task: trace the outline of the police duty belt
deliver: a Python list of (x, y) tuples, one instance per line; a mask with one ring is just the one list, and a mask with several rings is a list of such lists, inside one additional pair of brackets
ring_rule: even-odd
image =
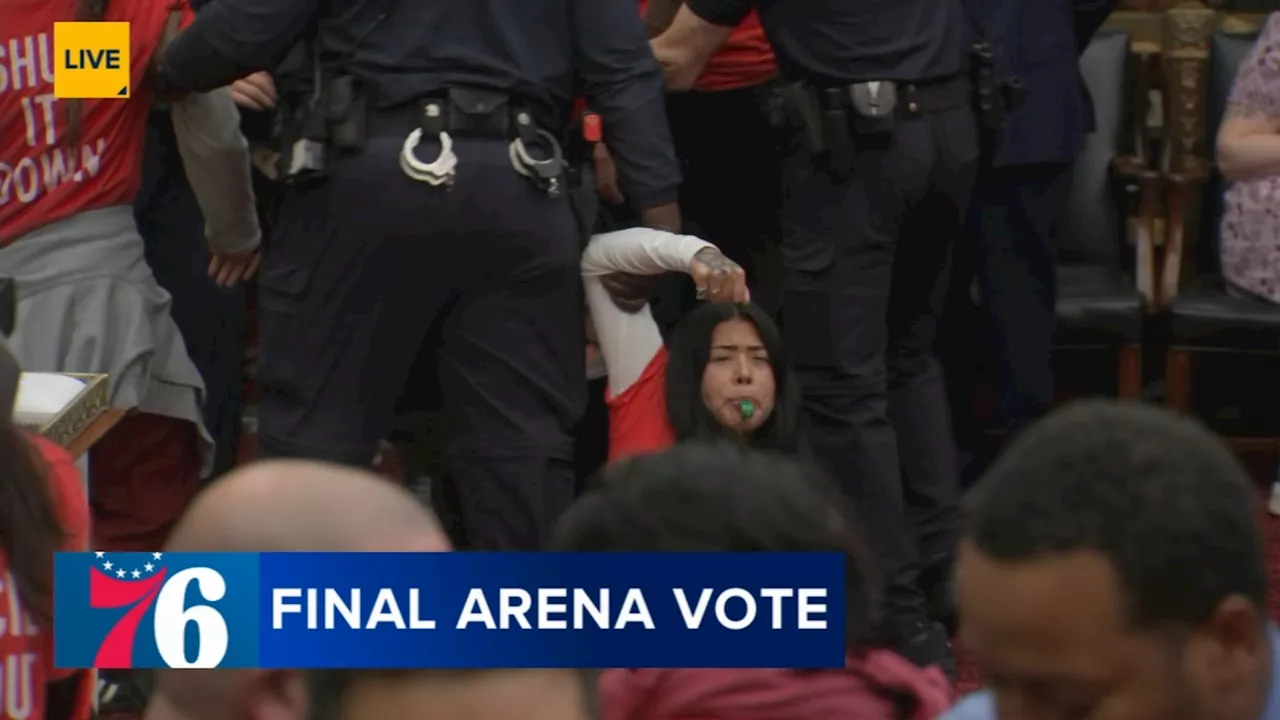
[[(404, 141), (400, 155), (400, 166), (405, 175), (412, 179), (432, 185), (452, 188), (456, 180), (458, 157), (453, 151), (453, 140), (445, 128), (443, 108), (440, 103), (432, 102), (424, 105), (422, 125), (410, 132)], [(525, 111), (518, 111), (515, 116), (517, 135), (509, 144), (509, 155), (514, 171), (530, 180), (550, 197), (558, 197), (561, 192), (560, 180), (565, 168), (561, 147), (553, 135), (535, 127), (531, 115)], [(426, 133), (437, 135), (442, 148), (434, 161), (426, 163), (417, 158), (415, 151)], [(548, 156), (543, 158), (533, 157), (529, 146), (538, 146), (539, 142), (547, 144)]]

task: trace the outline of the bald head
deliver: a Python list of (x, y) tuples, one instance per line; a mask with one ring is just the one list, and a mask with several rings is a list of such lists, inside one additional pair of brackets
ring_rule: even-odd
[(166, 548), (171, 551), (234, 551), (255, 552), (288, 551), (449, 551), (449, 541), (434, 516), (410, 492), (371, 472), (312, 461), (284, 460), (255, 463), (233, 472), (209, 487), (192, 503), (171, 536)]
[[(198, 496), (175, 528), (165, 548), (170, 551), (270, 552), (274, 551), (355, 552), (449, 551), (450, 542), (433, 515), (409, 492), (380, 476), (360, 470), (316, 462), (291, 460), (254, 463), (225, 476)], [(156, 685), (147, 714), (148, 720), (247, 720), (270, 719), (303, 720), (306, 714), (307, 692), (301, 674), (290, 671), (239, 670), (173, 670), (157, 672)]]

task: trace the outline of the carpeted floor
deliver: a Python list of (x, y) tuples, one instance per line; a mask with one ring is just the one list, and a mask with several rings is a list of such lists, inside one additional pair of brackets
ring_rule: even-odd
[[(1267, 552), (1269, 584), (1270, 589), (1268, 606), (1272, 617), (1280, 619), (1280, 517), (1270, 516), (1262, 509)], [(957, 648), (958, 671), (957, 688), (961, 694), (974, 690), (981, 686), (980, 676), (975, 666), (965, 655), (962, 648)], [(1264, 508), (1266, 499), (1264, 495), (1262, 501)]]

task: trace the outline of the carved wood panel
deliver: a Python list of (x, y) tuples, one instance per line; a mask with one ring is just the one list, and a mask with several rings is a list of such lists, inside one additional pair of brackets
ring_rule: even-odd
[(1205, 89), (1209, 51), (1209, 40), (1217, 25), (1217, 14), (1206, 7), (1185, 6), (1165, 11), (1162, 44), (1162, 62), (1164, 66), (1164, 133), (1167, 156), (1163, 159), (1168, 170), (1175, 172), (1191, 170), (1197, 165), (1197, 158), (1204, 158), (1208, 150), (1208, 142), (1205, 136)]

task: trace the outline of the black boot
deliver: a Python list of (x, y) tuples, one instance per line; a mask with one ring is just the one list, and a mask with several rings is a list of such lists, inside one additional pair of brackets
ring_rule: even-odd
[(921, 667), (938, 666), (954, 684), (956, 676), (956, 663), (947, 632), (942, 625), (927, 618), (896, 617), (888, 619), (884, 626), (885, 639), (890, 649), (909, 661)]
[(928, 564), (920, 574), (919, 585), (926, 598), (926, 608), (930, 617), (944, 627), (949, 637), (955, 637), (958, 625), (958, 613), (954, 587), (954, 562), (948, 557)]

